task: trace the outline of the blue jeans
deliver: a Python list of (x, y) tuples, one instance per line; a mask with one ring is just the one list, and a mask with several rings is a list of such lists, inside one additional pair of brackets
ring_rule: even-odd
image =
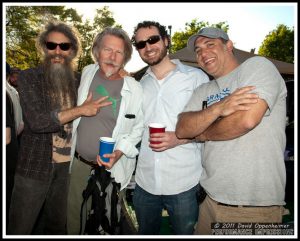
[(9, 215), (8, 234), (25, 235), (33, 234), (34, 228), (38, 226), (40, 229), (38, 234), (56, 234), (61, 235), (66, 234), (66, 221), (67, 199), (69, 183), (69, 175), (68, 171), (70, 162), (66, 162), (64, 163), (54, 163), (51, 172), (51, 179), (46, 181), (36, 180), (28, 177), (24, 177), (17, 174), (15, 176), (15, 182), (13, 190)]
[(199, 206), (197, 200), (197, 193), (200, 188), (199, 184), (191, 189), (182, 193), (174, 195), (154, 195), (147, 192), (143, 189), (140, 186), (136, 185), (133, 196), (133, 203), (137, 219), (139, 226), (138, 234), (155, 235), (160, 233), (161, 222), (162, 218), (162, 211), (165, 207), (169, 215), (169, 220), (173, 233), (179, 235), (189, 235), (193, 234), (194, 226), (197, 221), (198, 217)]

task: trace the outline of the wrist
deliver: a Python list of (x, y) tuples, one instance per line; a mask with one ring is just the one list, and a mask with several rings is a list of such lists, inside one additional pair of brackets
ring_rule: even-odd
[(74, 116), (77, 118), (84, 115), (83, 108), (81, 106), (77, 106), (72, 109), (74, 113)]
[(117, 159), (117, 160), (120, 159), (123, 154), (123, 152), (119, 150), (115, 150), (114, 152), (115, 152)]
[(217, 102), (209, 107), (210, 108), (212, 113), (216, 118), (216, 119), (220, 117), (221, 117), (222, 109), (222, 105), (220, 101), (218, 102)]

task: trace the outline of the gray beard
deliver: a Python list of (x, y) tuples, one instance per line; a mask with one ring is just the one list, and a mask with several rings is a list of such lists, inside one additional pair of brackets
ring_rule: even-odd
[(65, 62), (63, 64), (55, 63), (56, 64), (51, 63), (51, 56), (47, 56), (44, 61), (46, 85), (48, 94), (49, 94), (51, 106), (54, 108), (65, 109), (68, 107), (73, 107), (76, 102), (76, 93), (75, 82), (74, 71), (72, 67), (71, 63), (69, 59), (65, 58)]
[(108, 78), (113, 74), (112, 71), (107, 71), (106, 73), (105, 71), (105, 76)]

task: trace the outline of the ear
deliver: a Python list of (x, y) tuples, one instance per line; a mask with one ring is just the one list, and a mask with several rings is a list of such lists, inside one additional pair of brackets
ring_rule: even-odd
[(167, 48), (169, 45), (169, 40), (167, 35), (164, 39), (164, 43)]
[(230, 40), (228, 40), (226, 44), (226, 46), (229, 51), (233, 51), (234, 46), (233, 48), (233, 42)]

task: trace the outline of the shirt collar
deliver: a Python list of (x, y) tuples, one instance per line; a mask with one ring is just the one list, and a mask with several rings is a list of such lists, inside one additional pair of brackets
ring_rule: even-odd
[[(176, 64), (176, 67), (174, 71), (179, 71), (185, 74), (188, 74), (188, 71), (185, 65), (182, 64), (179, 59), (171, 59), (170, 61), (175, 64)], [(154, 74), (151, 69), (150, 66), (146, 71), (144, 76), (146, 75), (150, 75), (150, 74), (154, 75)]]

